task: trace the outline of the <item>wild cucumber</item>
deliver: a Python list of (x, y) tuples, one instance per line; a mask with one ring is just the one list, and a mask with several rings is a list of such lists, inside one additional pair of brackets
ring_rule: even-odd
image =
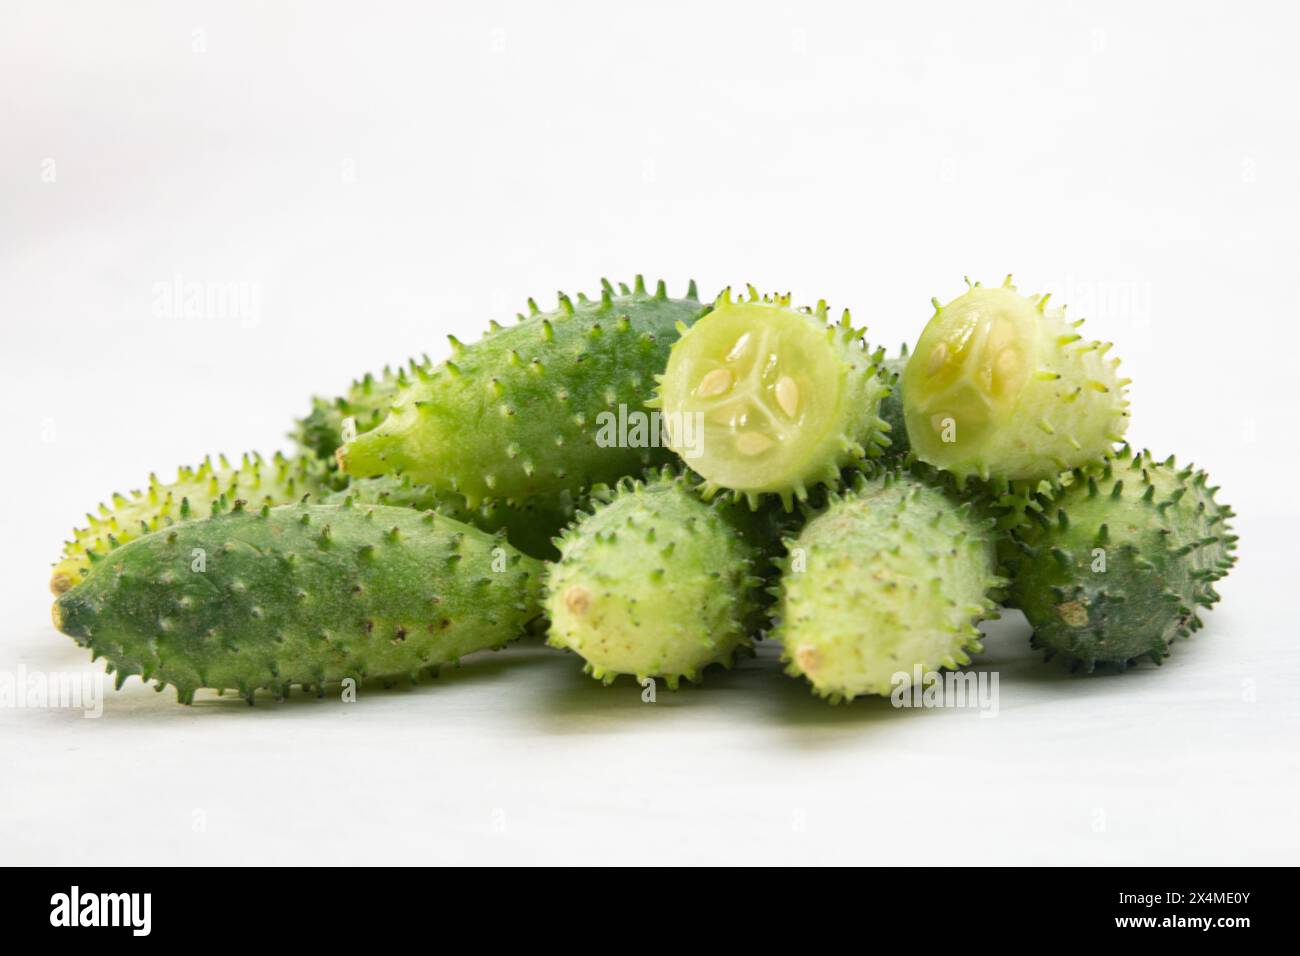
[(179, 701), (189, 703), (197, 688), (234, 689), (251, 701), (259, 687), (284, 697), (292, 684), (319, 687), (343, 679), (411, 677), (477, 650), (499, 647), (515, 638), (539, 612), (542, 564), (514, 550), (505, 540), (437, 514), (399, 507), (297, 504), (249, 511), (237, 500), (230, 510), (146, 535), (116, 550), (79, 584), (58, 597), (53, 610), (55, 626), (109, 662), (120, 684), (131, 674), (176, 689)]
[(908, 470), (858, 478), (851, 490), (833, 495), (825, 510), (811, 518), (797, 537), (789, 541), (778, 591), (777, 626), (789, 675), (806, 677), (818, 694), (837, 702), (865, 694), (889, 695), (896, 673), (969, 664), (969, 652), (981, 649), (976, 622), (995, 613), (995, 592), (1004, 582), (997, 576), (993, 522), (972, 502), (959, 500), (939, 484), (925, 482)]
[(678, 333), (706, 312), (692, 284), (685, 299), (670, 299), (662, 282), (650, 293), (639, 275), (633, 288), (614, 289), (607, 281), (598, 299), (560, 297), (558, 309), (544, 313), (530, 300), (530, 314), (507, 328), (494, 323), (484, 339), (467, 346), (452, 338), (453, 356), (431, 370), (417, 369), (414, 382), (398, 390), (388, 419), (338, 450), (341, 469), (352, 476), (409, 475), (414, 482), (463, 496), (471, 508), (488, 499), (522, 500), (531, 496), (581, 491), (598, 482), (610, 483), (671, 457), (647, 428), (637, 442), (609, 440), (603, 420), (633, 413), (650, 418), (643, 405)]
[(624, 479), (615, 490), (598, 492), (594, 511), (565, 533), (560, 543), (561, 558), (548, 569), (546, 606), (550, 620), (549, 643), (582, 656), (589, 674), (608, 683), (620, 674), (663, 679), (674, 689), (682, 677), (694, 681), (712, 663), (730, 664), (735, 652), (749, 645), (750, 636), (758, 626), (759, 554), (715, 506), (700, 500), (682, 476), (666, 472), (646, 481)]
[(1098, 665), (1123, 667), (1138, 659), (1164, 660), (1175, 637), (1188, 637), (1202, 626), (1197, 611), (1215, 605), (1219, 596), (1213, 585), (1233, 567), (1236, 538), (1229, 527), (1232, 509), (1217, 503), (1205, 472), (1177, 466), (1173, 457), (1161, 462), (1145, 451), (1135, 455), (1127, 446), (1103, 466), (1077, 470), (1062, 487), (1043, 497), (1043, 506), (1027, 524), (1017, 529), (1003, 554), (1011, 574), (1010, 603), (1023, 612), (1034, 629), (1034, 644), (1072, 666), (1090, 671)]

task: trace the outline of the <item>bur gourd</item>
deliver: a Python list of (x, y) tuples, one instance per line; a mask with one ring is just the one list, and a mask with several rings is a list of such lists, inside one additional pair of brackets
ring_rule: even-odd
[(282, 698), (294, 684), (318, 689), (346, 678), (414, 678), (475, 651), (500, 647), (519, 635), (540, 610), (542, 563), (516, 551), (503, 539), (432, 512), (384, 506), (298, 504), (249, 510), (239, 500), (228, 510), (146, 535), (116, 550), (79, 584), (58, 597), (53, 609), (54, 625), (110, 664), (119, 685), (133, 674), (161, 689), (173, 685), (181, 702), (190, 703), (197, 689), (235, 690), (252, 703), (255, 692), (263, 688)]
[(813, 309), (793, 309), (789, 295), (761, 297), (751, 285), (747, 298), (733, 299), (730, 290), (722, 292), (711, 313), (687, 330), (673, 347), (654, 404), (662, 411), (673, 449), (702, 479), (706, 498), (726, 489), (756, 508), (763, 495), (776, 495), (788, 511), (818, 484), (838, 485), (841, 469), (879, 456), (888, 443), (888, 426), (878, 412), (888, 388), (878, 369), (884, 354), (868, 352), (862, 330), (854, 328), (847, 309), (838, 325), (830, 323), (824, 300)]
[(1005, 582), (997, 573), (995, 524), (975, 502), (960, 499), (941, 480), (923, 481), (924, 469), (886, 471), (869, 478), (859, 475), (850, 489), (831, 495), (829, 504), (788, 541), (779, 584), (775, 634), (780, 639), (787, 674), (808, 679), (815, 693), (836, 703), (862, 695), (890, 695), (896, 674), (922, 669), (955, 668), (970, 662), (970, 653), (982, 650), (977, 622), (994, 614), (998, 592)]
[(558, 309), (544, 313), (530, 300), (530, 313), (511, 326), (493, 325), (485, 338), (466, 346), (452, 337), (452, 357), (431, 370), (417, 369), (415, 380), (398, 391), (387, 419), (339, 449), (338, 460), (345, 473), (359, 477), (398, 473), (440, 491), (461, 494), (472, 508), (489, 499), (519, 500), (538, 495), (579, 492), (596, 483), (610, 483), (672, 458), (649, 427), (624, 436), (607, 427), (611, 417), (634, 414), (652, 419), (644, 404), (678, 334), (706, 312), (692, 282), (685, 299), (670, 298), (662, 281), (650, 292), (639, 275), (632, 288), (605, 283), (599, 298), (560, 296)]
[(1123, 668), (1139, 660), (1164, 661), (1175, 639), (1188, 637), (1203, 626), (1197, 611), (1210, 608), (1220, 599), (1214, 585), (1232, 569), (1237, 539), (1230, 528), (1231, 508), (1218, 503), (1206, 473), (1189, 466), (1180, 468), (1173, 457), (1159, 462), (1146, 451), (1135, 453), (1126, 446), (1102, 466), (1075, 470), (1062, 485), (1043, 497), (1043, 506), (1028, 523), (1014, 531), (1003, 551), (1010, 578), (1009, 603), (1023, 612), (1033, 629), (1033, 644), (1075, 669)]
[(1049, 295), (1021, 296), (1008, 278), (1000, 288), (972, 284), (967, 292), (947, 304), (933, 300), (936, 311), (924, 329), (903, 373), (903, 400), (908, 440), (918, 458), (962, 478), (971, 476), (1002, 482), (1049, 480), (1070, 469), (1101, 461), (1125, 433), (1129, 416), (1125, 390), (1130, 381), (1118, 375), (1119, 360), (1108, 355), (1111, 343), (1086, 340), (1078, 330), (1083, 321), (1066, 321), (1064, 308), (1049, 307)]
[(683, 678), (694, 682), (710, 664), (729, 665), (737, 652), (750, 646), (751, 634), (760, 627), (760, 554), (726, 517), (718, 503), (703, 502), (683, 475), (666, 471), (645, 480), (624, 479), (615, 489), (597, 489), (594, 510), (562, 535), (559, 560), (548, 567), (546, 606), (549, 618), (548, 643), (583, 657), (586, 673), (609, 684), (620, 674), (663, 679), (671, 689)]
[(209, 517), (215, 507), (242, 499), (255, 506), (284, 504), (296, 501), (306, 494), (320, 494), (328, 492), (326, 469), (308, 457), (290, 458), (278, 453), (268, 460), (256, 453), (246, 453), (235, 466), (222, 454), (215, 463), (210, 457), (197, 467), (181, 467), (174, 482), (164, 483), (152, 473), (146, 487), (126, 494), (114, 493), (109, 502), (101, 503), (95, 513), (87, 513), (85, 527), (74, 530), (72, 539), (65, 543), (63, 555), (53, 568), (49, 589), (57, 596), (80, 582), (94, 565), (118, 547), (146, 534), (195, 518)]

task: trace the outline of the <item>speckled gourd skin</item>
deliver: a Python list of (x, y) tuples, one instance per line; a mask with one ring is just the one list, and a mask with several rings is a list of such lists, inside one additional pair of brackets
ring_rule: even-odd
[(429, 486), (413, 483), (408, 475), (354, 479), (343, 489), (325, 496), (321, 503), (339, 504), (351, 497), (358, 503), (414, 508), (421, 511), (432, 510), (490, 533), (504, 531), (509, 542), (525, 554), (548, 561), (558, 557), (559, 552), (553, 540), (575, 517), (584, 498), (566, 491), (555, 495), (532, 497), (516, 502), (499, 499), (487, 500), (472, 509), (461, 494), (439, 493)]
[(728, 666), (737, 651), (750, 645), (750, 635), (759, 626), (759, 555), (738, 530), (726, 520), (720, 508), (702, 501), (684, 477), (666, 472), (643, 482), (624, 480), (613, 493), (602, 492), (594, 510), (563, 535), (560, 560), (548, 567), (546, 605), (550, 622), (548, 644), (571, 650), (585, 659), (585, 671), (608, 684), (621, 674), (663, 679), (674, 689), (681, 678), (696, 681), (704, 668), (717, 662)]
[(1062, 472), (1103, 460), (1128, 427), (1127, 379), (1118, 377), (1118, 359), (1106, 356), (1111, 344), (1085, 340), (1077, 330), (1083, 321), (1066, 322), (1063, 308), (1048, 308), (1048, 296), (1020, 296), (1008, 279), (1001, 288), (987, 288), (975, 283), (966, 293), (944, 306), (934, 299), (935, 311), (913, 351), (903, 375), (904, 409), (910, 445), (919, 459), (961, 477), (972, 476), (1003, 482), (1053, 480)]
[(414, 379), (418, 370), (432, 368), (432, 362), (426, 355), (397, 368), (385, 367), (379, 375), (369, 373), (353, 381), (345, 394), (334, 398), (313, 397), (311, 411), (297, 422), (290, 436), (304, 453), (326, 460), (332, 468), (335, 464), (335, 452), (343, 443), (343, 422), (350, 417), (355, 421), (357, 433), (367, 431), (379, 425), (387, 417), (397, 393)]
[[(120, 684), (132, 673), (161, 687), (173, 684), (180, 701), (190, 703), (197, 688), (234, 689), (250, 700), (260, 687), (283, 697), (293, 684), (318, 687), (344, 679), (409, 677), (477, 650), (499, 647), (518, 636), (539, 610), (542, 565), (495, 537), (435, 513), (395, 507), (299, 504), (249, 511), (237, 504), (232, 510), (150, 534), (118, 549), (80, 584), (57, 599), (53, 613), (56, 626), (111, 664)], [(194, 562), (203, 554), (203, 571)]]
[(350, 475), (407, 474), (416, 482), (463, 495), (472, 508), (487, 498), (517, 499), (566, 491), (578, 492), (595, 483), (611, 482), (671, 457), (665, 448), (601, 446), (598, 442), (600, 412), (617, 414), (620, 404), (640, 413), (679, 331), (706, 312), (691, 284), (687, 299), (669, 299), (662, 281), (651, 294), (638, 276), (634, 288), (617, 291), (607, 282), (598, 300), (580, 296), (576, 302), (561, 294), (559, 309), (544, 314), (530, 301), (531, 314), (509, 328), (495, 325), (483, 339), (466, 347), (453, 339), (453, 357), (430, 371), (418, 371), (416, 381), (398, 392), (391, 414), (382, 424), (341, 448), (338, 455), (341, 468)]
[(1145, 451), (1135, 455), (1127, 446), (1103, 466), (1074, 472), (1068, 482), (1044, 499), (1044, 506), (1029, 524), (1016, 530), (1002, 551), (1011, 577), (1009, 603), (1023, 612), (1034, 629), (1033, 644), (1075, 668), (1124, 667), (1142, 658), (1162, 662), (1176, 637), (1187, 637), (1202, 626), (1196, 609), (1211, 607), (1219, 597), (1213, 585), (1231, 569), (1236, 538), (1230, 528), (1231, 509), (1217, 503), (1205, 473), (1189, 467), (1180, 469), (1172, 458), (1160, 463)]
[(859, 479), (851, 490), (833, 496), (825, 510), (809, 520), (798, 537), (789, 542), (778, 592), (777, 627), (788, 675), (806, 677), (817, 694), (837, 703), (861, 695), (889, 695), (894, 673), (911, 671), (918, 664), (927, 670), (969, 664), (969, 652), (981, 650), (976, 622), (994, 613), (997, 589), (1004, 583), (996, 573), (996, 545), (992, 522), (974, 502), (957, 500), (948, 490), (922, 480), (910, 470), (899, 470)]
[(328, 480), (324, 466), (306, 458), (289, 458), (277, 453), (270, 461), (255, 453), (244, 455), (235, 467), (222, 455), (215, 464), (210, 458), (196, 468), (181, 467), (174, 482), (165, 484), (153, 473), (146, 488), (126, 495), (114, 494), (108, 503), (100, 503), (97, 514), (86, 514), (87, 526), (74, 531), (73, 539), (65, 544), (63, 556), (53, 569), (50, 582), (51, 593), (61, 594), (82, 580), (94, 563), (121, 545), (144, 535), (186, 520), (211, 516), (214, 507), (241, 499), (255, 506), (287, 504), (298, 500), (304, 495), (324, 492)]
[[(888, 446), (888, 425), (877, 412), (888, 387), (879, 374), (884, 352), (868, 352), (863, 329), (853, 328), (848, 310), (838, 324), (828, 323), (829, 309), (823, 300), (813, 309), (792, 308), (790, 295), (761, 296), (751, 285), (747, 298), (733, 300), (730, 289), (720, 295), (711, 313), (684, 333), (672, 350), (652, 405), (660, 408), (674, 429), (670, 442), (689, 467), (703, 478), (702, 493), (708, 498), (725, 489), (756, 508), (764, 494), (778, 497), (788, 512), (818, 484), (838, 485), (843, 467), (864, 464)], [(695, 449), (674, 424), (693, 416), (703, 420), (702, 440)]]

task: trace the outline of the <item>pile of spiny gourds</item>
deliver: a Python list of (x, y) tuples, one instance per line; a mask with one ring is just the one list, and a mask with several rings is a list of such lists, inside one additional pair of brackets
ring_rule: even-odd
[(577, 653), (592, 676), (696, 680), (711, 663), (728, 665), (758, 637), (779, 640), (786, 669), (832, 701), (890, 692), (900, 672), (965, 665), (980, 647), (977, 624), (1004, 606), (1023, 610), (1038, 647), (1086, 670), (1166, 657), (1172, 641), (1199, 628), (1198, 608), (1213, 605), (1236, 540), (1204, 474), (1123, 445), (1129, 407), (1109, 344), (1086, 340), (1045, 297), (976, 284), (934, 313), (913, 348), (891, 358), (869, 348), (847, 313), (834, 322), (825, 304), (794, 309), (789, 296), (721, 295), (709, 305), (691, 288), (680, 300), (637, 281), (528, 312), (469, 346), (451, 338), (451, 355), (360, 378), (343, 397), (317, 401), (295, 430), (296, 455), (211, 462), (102, 505), (67, 545), (52, 577), (55, 625), (109, 663), (120, 683), (133, 674), (190, 702), (199, 688), (286, 696), (294, 684), (318, 692), (345, 679), (410, 680), (539, 628), (551, 645)]

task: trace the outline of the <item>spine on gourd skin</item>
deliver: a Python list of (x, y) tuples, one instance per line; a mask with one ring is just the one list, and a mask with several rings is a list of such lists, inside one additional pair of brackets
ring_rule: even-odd
[(369, 373), (354, 381), (344, 395), (333, 398), (313, 397), (310, 413), (297, 421), (291, 436), (302, 452), (326, 460), (332, 467), (335, 463), (335, 452), (344, 442), (344, 422), (352, 418), (358, 433), (373, 429), (386, 418), (397, 394), (414, 380), (419, 370), (427, 370), (433, 366), (427, 355), (394, 369), (387, 367), (378, 375)]
[(235, 689), (251, 703), (256, 690), (264, 688), (284, 697), (292, 684), (318, 687), (344, 679), (412, 677), (477, 650), (500, 647), (517, 636), (539, 611), (542, 563), (518, 553), (503, 540), (432, 512), (381, 506), (299, 504), (249, 511), (239, 501), (228, 511), (151, 534), (120, 548), (109, 561), (98, 563), (84, 581), (58, 598), (53, 608), (54, 625), (109, 662), (119, 685), (133, 673), (161, 688), (173, 685), (181, 702), (190, 703), (197, 688)]
[(414, 483), (408, 476), (387, 476), (353, 480), (345, 488), (325, 496), (320, 503), (340, 504), (350, 497), (359, 504), (373, 504), (431, 510), (489, 533), (504, 531), (509, 542), (525, 554), (539, 559), (552, 560), (560, 553), (552, 541), (576, 516), (585, 498), (566, 491), (555, 495), (535, 496), (519, 501), (499, 499), (486, 500), (471, 508), (463, 496), (453, 493), (439, 493), (429, 486)]
[(733, 301), (730, 290), (722, 292), (711, 313), (684, 332), (672, 350), (653, 405), (662, 411), (672, 447), (703, 480), (707, 497), (726, 489), (756, 508), (763, 495), (776, 495), (788, 511), (817, 484), (839, 485), (841, 469), (879, 456), (888, 443), (888, 425), (879, 415), (880, 402), (889, 389), (878, 369), (884, 353), (869, 353), (861, 329), (854, 329), (847, 309), (838, 324), (829, 324), (825, 301), (812, 310), (791, 308), (789, 295), (761, 297), (751, 285), (748, 299)]
[(1172, 457), (1160, 463), (1145, 451), (1135, 455), (1127, 446), (1103, 466), (1077, 470), (1044, 500), (1044, 506), (1026, 526), (1016, 529), (1002, 551), (1010, 576), (1009, 603), (1023, 612), (1034, 630), (1033, 644), (1074, 668), (1125, 667), (1141, 658), (1161, 663), (1176, 637), (1186, 638), (1202, 626), (1197, 609), (1211, 607), (1219, 597), (1213, 585), (1233, 567), (1236, 539), (1229, 526), (1232, 510), (1216, 502), (1205, 472), (1178, 467)]
[(284, 504), (299, 500), (304, 495), (325, 492), (327, 479), (324, 466), (307, 458), (288, 458), (278, 453), (269, 461), (254, 453), (244, 455), (235, 467), (222, 455), (215, 464), (210, 457), (196, 468), (181, 467), (175, 480), (165, 484), (153, 473), (145, 489), (113, 495), (109, 502), (100, 504), (96, 513), (86, 515), (87, 525), (74, 531), (52, 573), (49, 588), (58, 595), (81, 581), (93, 565), (116, 548), (146, 534), (183, 521), (210, 516), (215, 507), (242, 499), (256, 506)]
[(944, 306), (934, 299), (936, 312), (923, 331), (903, 374), (904, 413), (910, 445), (918, 458), (962, 478), (972, 476), (1003, 483), (1055, 480), (1061, 472), (1101, 461), (1121, 438), (1129, 421), (1124, 389), (1130, 382), (1117, 376), (1118, 359), (1106, 356), (1111, 344), (1085, 340), (1077, 330), (1083, 321), (1066, 322), (1063, 308), (1048, 308), (1048, 296), (1020, 296), (1008, 279), (1000, 289), (973, 284), (966, 293)]
[(894, 689), (895, 674), (912, 672), (918, 664), (924, 669), (953, 668), (969, 663), (969, 652), (981, 650), (976, 622), (995, 613), (994, 597), (1005, 582), (996, 574), (996, 547), (993, 523), (974, 502), (958, 500), (947, 489), (920, 479), (923, 469), (884, 472), (869, 479), (860, 475), (852, 489), (833, 496), (824, 511), (811, 518), (797, 537), (788, 541), (779, 585), (775, 632), (781, 641), (788, 674), (807, 678), (816, 693), (835, 703), (868, 694), (887, 695)]
[(517, 499), (583, 489), (598, 482), (612, 482), (670, 457), (648, 434), (636, 440), (609, 433), (608, 420), (643, 411), (643, 403), (679, 332), (709, 310), (698, 299), (693, 282), (685, 299), (669, 299), (662, 281), (652, 293), (638, 276), (633, 288), (615, 289), (606, 281), (599, 299), (560, 297), (559, 309), (544, 314), (530, 301), (531, 313), (509, 328), (494, 324), (482, 341), (466, 346), (452, 338), (453, 355), (432, 370), (417, 370), (415, 381), (400, 390), (385, 421), (342, 447), (337, 454), (341, 468), (350, 475), (404, 474), (439, 491), (462, 494), (472, 508), (485, 499)]
[(600, 489), (594, 511), (565, 533), (560, 543), (561, 558), (548, 568), (546, 605), (550, 621), (549, 644), (574, 651), (585, 660), (585, 671), (608, 684), (621, 674), (663, 679), (673, 689), (683, 677), (694, 682), (708, 664), (729, 664), (760, 623), (758, 553), (725, 517), (722, 509), (699, 498), (683, 476), (665, 472), (645, 481), (624, 479), (615, 490)]

